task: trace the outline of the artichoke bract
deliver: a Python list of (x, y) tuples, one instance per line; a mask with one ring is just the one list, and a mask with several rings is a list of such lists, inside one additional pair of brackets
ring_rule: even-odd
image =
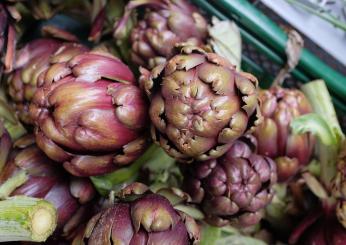
[(33, 124), (29, 114), (29, 105), (33, 96), (37, 89), (38, 78), (41, 72), (49, 67), (49, 61), (52, 54), (55, 53), (62, 43), (58, 40), (45, 38), (47, 39), (37, 39), (32, 41), (27, 44), (16, 53), (16, 60), (14, 66), (14, 71), (9, 76), (7, 80), (8, 86), (8, 92), (14, 104), (17, 114), (21, 121), (27, 124)]
[(150, 69), (159, 64), (163, 63), (174, 55), (174, 51), (176, 43), (186, 42), (197, 46), (206, 43), (207, 33), (207, 22), (194, 6), (185, 0), (131, 0), (126, 7), (123, 18), (116, 24), (114, 33), (115, 37), (123, 36), (126, 29), (126, 24), (133, 9), (143, 6), (146, 7), (144, 16), (138, 22), (131, 32), (130, 40), (131, 48), (131, 59), (136, 64)]
[(207, 222), (213, 225), (220, 226), (231, 224), (241, 227), (253, 225), (259, 222), (263, 215), (263, 210), (270, 202), (273, 196), (274, 192), (272, 187), (277, 181), (276, 167), (274, 161), (268, 157), (255, 154), (255, 141), (250, 137), (243, 137), (234, 143), (224, 156), (216, 159), (200, 162), (194, 162), (192, 165), (183, 165), (184, 179), (183, 189), (192, 197), (192, 202), (201, 205), (206, 217)]
[(8, 160), (0, 174), (0, 194), (1, 198), (8, 196), (22, 195), (39, 198), (43, 198), (51, 203), (57, 208), (58, 216), (58, 232), (64, 235), (68, 235), (76, 229), (80, 223), (85, 221), (88, 217), (87, 206), (96, 194), (94, 189), (89, 179), (85, 178), (84, 179), (76, 177), (69, 178), (69, 176), (58, 168), (56, 163), (51, 160), (36, 146), (32, 135), (28, 135), (21, 138), (14, 143), (14, 149), (11, 153)]
[(1, 1), (0, 6), (0, 63), (1, 61), (0, 68), (0, 79), (2, 74), (3, 70), (7, 72), (11, 71), (14, 59), (16, 42), (16, 35), (14, 25), (13, 26), (14, 20), (21, 19), (18, 13), (15, 9), (10, 3), (5, 1)]
[(297, 134), (293, 134), (290, 125), (291, 121), (296, 117), (313, 112), (311, 105), (303, 93), (296, 89), (287, 89), (277, 86), (260, 92), (259, 96), (261, 101), (261, 112), (263, 117), (263, 121), (257, 128), (254, 134), (258, 141), (258, 153), (272, 158), (276, 161), (278, 170), (278, 176), (280, 181), (285, 181), (295, 174), (301, 166), (308, 164), (312, 155), (315, 141), (314, 137), (311, 133)]
[(50, 67), (40, 74), (38, 82), (39, 87), (36, 92), (30, 105), (30, 114), (36, 125), (35, 133), (38, 146), (52, 159), (58, 162), (62, 162), (66, 170), (77, 176), (90, 176), (108, 173), (126, 164), (130, 163), (142, 154), (145, 149), (147, 143), (145, 132), (148, 111), (146, 98), (137, 85), (133, 74), (130, 69), (117, 58), (105, 52), (100, 52), (93, 51), (87, 52), (83, 49), (70, 55), (69, 50), (75, 48), (76, 44), (65, 44), (50, 58)]
[(115, 244), (141, 244), (145, 245), (154, 244), (176, 244), (183, 245), (194, 244), (199, 241), (199, 228), (195, 221), (188, 215), (175, 209), (167, 198), (159, 194), (152, 193), (143, 188), (143, 185), (138, 182), (126, 187), (124, 199), (115, 203), (110, 207), (100, 212), (90, 219), (85, 229), (83, 234), (75, 239), (73, 244), (88, 244), (92, 245)]
[(149, 112), (152, 123), (152, 138), (157, 143), (171, 156), (182, 162), (190, 162), (194, 159), (202, 161), (219, 157), (225, 153), (236, 139), (247, 133), (252, 132), (260, 120), (257, 91), (258, 85), (257, 79), (249, 73), (237, 72), (234, 67), (225, 59), (214, 53), (208, 53), (198, 48), (189, 45), (182, 47), (181, 54), (175, 56), (166, 63), (156, 67), (150, 72), (142, 67), (141, 72), (140, 83), (151, 99)]

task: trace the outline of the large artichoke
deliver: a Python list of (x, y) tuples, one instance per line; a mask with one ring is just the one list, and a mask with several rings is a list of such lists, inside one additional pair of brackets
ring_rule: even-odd
[(188, 45), (182, 48), (182, 53), (171, 58), (166, 64), (155, 67), (151, 72), (141, 68), (142, 74), (139, 82), (151, 98), (149, 113), (153, 125), (152, 130), (152, 137), (154, 141), (160, 144), (169, 155), (181, 161), (190, 161), (194, 159), (202, 161), (219, 157), (227, 151), (235, 140), (244, 134), (252, 131), (259, 122), (259, 116), (257, 90), (258, 82), (256, 78), (249, 73), (237, 72), (233, 66), (225, 59), (213, 53), (207, 53), (200, 49)]
[(131, 162), (141, 155), (146, 145), (146, 139), (144, 132), (147, 122), (147, 101), (141, 91), (136, 85), (134, 76), (128, 67), (117, 58), (107, 53), (92, 51), (87, 53), (83, 49), (70, 55), (69, 51), (71, 46), (75, 48), (76, 44), (65, 44), (50, 58), (50, 67), (40, 74), (38, 83), (40, 87), (35, 94), (30, 107), (30, 114), (36, 125), (35, 135), (38, 146), (52, 159), (59, 162), (63, 162), (64, 167), (72, 174), (78, 176), (87, 176), (103, 174), (112, 171), (121, 166)]
[(91, 245), (118, 244), (141, 244), (145, 245), (154, 244), (175, 244), (184, 245), (193, 244), (199, 241), (199, 228), (194, 220), (189, 216), (181, 211), (175, 210), (170, 201), (160, 194), (151, 193), (145, 186), (139, 183), (134, 183), (123, 190), (122, 198), (110, 207), (95, 215), (87, 224), (83, 234), (76, 238), (73, 244), (87, 244)]
[(90, 201), (95, 195), (95, 191), (91, 183), (88, 179), (84, 179), (76, 177), (71, 178), (57, 167), (55, 162), (51, 161), (34, 143), (34, 136), (27, 135), (14, 143), (15, 148), (10, 154), (9, 159), (0, 173), (0, 195), (2, 199), (7, 196), (24, 195), (32, 197), (43, 198), (51, 202), (57, 208), (58, 214), (58, 228), (61, 233), (68, 236), (82, 222), (88, 219), (88, 210), (87, 206)]
[(124, 35), (126, 28), (126, 24), (133, 9), (146, 5), (145, 13), (132, 30), (130, 38), (131, 48), (131, 59), (136, 64), (150, 69), (159, 64), (163, 63), (174, 55), (174, 51), (176, 43), (186, 42), (195, 45), (201, 45), (206, 43), (207, 33), (207, 22), (195, 7), (185, 0), (131, 0), (128, 4), (125, 9), (124, 17), (118, 22), (115, 28), (115, 36), (118, 38)]
[(200, 204), (206, 216), (207, 221), (212, 224), (218, 226), (226, 225), (230, 223), (241, 227), (256, 224), (263, 216), (263, 208), (270, 203), (274, 193), (272, 186), (277, 181), (276, 168), (274, 161), (265, 156), (254, 154), (255, 149), (254, 138), (250, 137), (243, 137), (235, 142), (225, 155), (219, 158), (201, 162), (195, 162), (190, 165), (184, 165), (184, 190), (191, 196), (192, 202)]
[(49, 61), (51, 56), (62, 44), (62, 42), (52, 39), (38, 39), (30, 42), (17, 52), (14, 70), (9, 76), (7, 80), (9, 88), (8, 89), (10, 97), (13, 101), (20, 120), (27, 124), (31, 124), (33, 123), (29, 115), (29, 105), (34, 94), (36, 92), (39, 74), (49, 67)]
[(258, 153), (273, 158), (277, 164), (279, 180), (283, 181), (294, 175), (301, 166), (308, 164), (311, 158), (315, 141), (313, 135), (309, 133), (301, 134), (293, 134), (290, 127), (291, 121), (295, 118), (302, 115), (307, 114), (312, 112), (312, 108), (309, 102), (305, 96), (301, 91), (294, 89), (286, 89), (279, 87), (275, 87), (260, 92), (261, 110), (263, 118), (263, 122), (258, 126), (254, 135), (257, 137), (258, 143)]

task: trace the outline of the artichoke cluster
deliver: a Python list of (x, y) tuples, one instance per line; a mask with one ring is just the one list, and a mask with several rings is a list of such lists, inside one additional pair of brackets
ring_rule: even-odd
[[(189, 0), (142, 0), (118, 1), (43, 1), (22, 1), (17, 9), (30, 9), (32, 13), (25, 12), (37, 26), (43, 26), (41, 36), (32, 38), (24, 33), (16, 51), (13, 24), (16, 19), (15, 5), (6, 1), (0, 4), (0, 53), (5, 71), (2, 82), (4, 93), (0, 92), (0, 222), (1, 229), (1, 199), (20, 195), (44, 199), (53, 204), (57, 212), (57, 229), (49, 242), (79, 244), (199, 244), (202, 228), (231, 226), (253, 232), (249, 227), (264, 224), (270, 229), (270, 222), (262, 222), (272, 201), (284, 200), (289, 191), (279, 197), (275, 190), (288, 189), (289, 183), (296, 182), (304, 186), (318, 182), (304, 177), (314, 152), (315, 138), (311, 132), (294, 133), (291, 124), (295, 119), (313, 112), (310, 102), (299, 89), (288, 89), (277, 86), (262, 91), (255, 75), (242, 71), (221, 54), (210, 48), (209, 21)], [(83, 11), (90, 17), (89, 40), (84, 40), (86, 35), (77, 35), (52, 24), (68, 11), (70, 17)], [(334, 196), (337, 200), (337, 217), (346, 228), (345, 155), (341, 155), (334, 183)], [(103, 31), (103, 23), (111, 21), (113, 26)], [(292, 243), (301, 242), (301, 234), (291, 239)], [(169, 182), (170, 174), (168, 170), (173, 170), (174, 181)], [(82, 25), (77, 27), (77, 32), (88, 28)], [(225, 228), (222, 233), (227, 233), (231, 229)], [(317, 217), (316, 224), (324, 218)]]

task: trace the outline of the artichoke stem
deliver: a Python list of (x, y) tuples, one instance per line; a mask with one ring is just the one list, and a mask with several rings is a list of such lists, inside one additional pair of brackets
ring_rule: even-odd
[(9, 178), (1, 185), (0, 186), (0, 199), (2, 199), (6, 198), (18, 187), (25, 183), (28, 179), (28, 178), (25, 171), (21, 170), (13, 176)]
[(330, 190), (331, 186), (332, 179), (334, 178), (336, 171), (337, 156), (340, 149), (341, 143), (345, 137), (342, 131), (339, 123), (337, 117), (330, 95), (324, 81), (322, 80), (316, 80), (302, 86), (302, 90), (309, 100), (315, 112), (321, 116), (328, 124), (333, 132), (334, 132), (337, 143), (336, 145), (324, 145), (318, 142), (316, 147), (319, 160), (321, 164), (321, 179), (327, 189)]
[(57, 222), (57, 216), (55, 207), (50, 203), (44, 200), (40, 199), (23, 196), (16, 196), (2, 201), (0, 201), (0, 242), (15, 241), (20, 241), (43, 242), (52, 234), (55, 229)]

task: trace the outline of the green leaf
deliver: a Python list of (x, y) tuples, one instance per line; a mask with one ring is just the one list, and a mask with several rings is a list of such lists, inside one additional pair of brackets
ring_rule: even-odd
[(234, 235), (219, 239), (215, 244), (216, 245), (266, 245), (266, 243), (260, 240), (253, 238), (249, 236), (245, 236), (238, 234), (236, 235)]
[(333, 145), (337, 145), (338, 141), (334, 131), (333, 131), (325, 120), (319, 115), (315, 113), (311, 113), (296, 118), (292, 121), (290, 126), (295, 134), (311, 133), (318, 137), (323, 144), (328, 146)]
[(216, 53), (228, 59), (232, 64), (236, 66), (237, 70), (239, 70), (241, 66), (241, 56), (242, 42), (239, 29), (237, 25), (233, 22), (229, 20), (220, 21), (215, 17), (213, 17), (212, 22), (212, 26), (208, 28), (209, 34), (211, 37), (210, 42), (215, 53)]
[(220, 239), (221, 235), (221, 229), (217, 227), (206, 225), (205, 224), (202, 228), (202, 233), (200, 245), (215, 245), (218, 240)]

